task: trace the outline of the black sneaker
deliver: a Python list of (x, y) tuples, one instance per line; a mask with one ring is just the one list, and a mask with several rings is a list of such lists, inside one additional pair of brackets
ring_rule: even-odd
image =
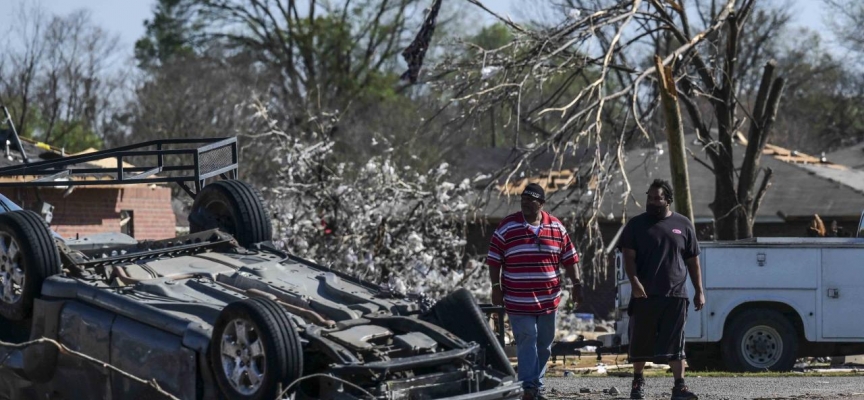
[(644, 391), (645, 383), (645, 378), (634, 378), (632, 384), (630, 395), (630, 399), (644, 399), (645, 397)]
[(694, 393), (690, 391), (686, 385), (674, 386), (672, 390), (671, 400), (698, 400), (698, 396)]

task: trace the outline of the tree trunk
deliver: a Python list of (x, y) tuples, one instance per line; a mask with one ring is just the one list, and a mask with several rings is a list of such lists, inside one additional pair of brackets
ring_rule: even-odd
[(660, 79), (660, 92), (666, 125), (667, 141), (669, 148), (671, 175), (674, 188), (674, 200), (675, 210), (689, 219), (695, 222), (693, 211), (690, 190), (682, 119), (677, 96), (677, 91), (671, 67), (662, 65), (660, 57), (655, 55), (655, 63)]
[(732, 171), (728, 169), (722, 171), (715, 167), (715, 196), (713, 201), (710, 206), (714, 215), (715, 225), (714, 240), (734, 240), (738, 238), (738, 226), (740, 218), (737, 214), (742, 211), (738, 205), (735, 190)]

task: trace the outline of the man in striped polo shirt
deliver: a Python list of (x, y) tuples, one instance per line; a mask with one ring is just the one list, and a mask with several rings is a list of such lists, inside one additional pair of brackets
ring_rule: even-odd
[(545, 192), (541, 186), (534, 183), (527, 185), (521, 196), (521, 211), (510, 215), (502, 220), (492, 237), (487, 258), (492, 284), (492, 300), (495, 305), (504, 305), (517, 343), (518, 377), (526, 391), (523, 400), (542, 399), (543, 380), (556, 329), (556, 316), (561, 294), (562, 281), (558, 265), (563, 265), (568, 277), (573, 284), (571, 295), (575, 304), (582, 303), (582, 290), (577, 266), (578, 256), (564, 226), (558, 219), (543, 211)]

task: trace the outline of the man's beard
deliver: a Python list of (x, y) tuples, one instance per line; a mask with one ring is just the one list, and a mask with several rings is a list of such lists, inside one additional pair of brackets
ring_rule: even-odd
[(666, 207), (649, 204), (647, 204), (646, 207), (646, 212), (651, 215), (655, 217), (660, 218), (664, 217), (666, 212)]

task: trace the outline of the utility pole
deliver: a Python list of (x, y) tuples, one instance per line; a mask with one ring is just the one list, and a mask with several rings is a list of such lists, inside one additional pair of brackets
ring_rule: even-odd
[(660, 58), (655, 55), (655, 63), (659, 77), (661, 102), (666, 123), (666, 133), (669, 151), (671, 175), (675, 194), (674, 199), (675, 210), (695, 223), (689, 185), (689, 178), (684, 139), (683, 125), (677, 95), (677, 91), (671, 67), (663, 65)]

